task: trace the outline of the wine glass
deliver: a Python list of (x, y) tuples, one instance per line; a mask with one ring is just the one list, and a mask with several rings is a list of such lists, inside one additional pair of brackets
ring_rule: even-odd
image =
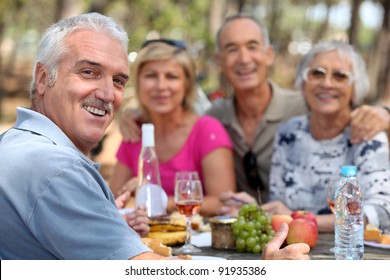
[(184, 216), (186, 220), (186, 237), (185, 244), (179, 249), (175, 250), (175, 254), (183, 254), (200, 252), (201, 250), (195, 246), (191, 244), (191, 223), (192, 217), (198, 213), (201, 205), (203, 201), (203, 193), (201, 181), (189, 178), (185, 179), (177, 179), (175, 182), (175, 187), (174, 200), (177, 208), (180, 214)]
[(334, 212), (334, 203), (335, 195), (337, 187), (337, 181), (334, 179), (329, 179), (327, 189), (327, 202), (330, 209), (333, 214)]
[(339, 184), (339, 178), (331, 178), (328, 180), (327, 193), (327, 202), (330, 209), (333, 214), (334, 212), (335, 197)]
[(199, 176), (197, 171), (177, 171), (175, 175), (175, 182), (179, 180), (199, 180)]

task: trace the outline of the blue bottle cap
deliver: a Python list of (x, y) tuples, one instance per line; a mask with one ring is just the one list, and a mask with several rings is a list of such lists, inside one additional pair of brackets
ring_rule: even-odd
[(342, 176), (347, 177), (352, 176), (356, 176), (356, 170), (357, 170), (356, 166), (342, 166), (341, 168), (341, 172)]

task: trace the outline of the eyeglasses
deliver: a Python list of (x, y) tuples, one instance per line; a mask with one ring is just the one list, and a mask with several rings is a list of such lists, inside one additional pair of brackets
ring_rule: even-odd
[[(303, 78), (306, 82), (313, 83), (319, 83), (325, 80), (326, 76), (327, 76), (329, 71), (326, 69), (322, 67), (312, 68), (308, 67), (303, 70)], [(338, 87), (343, 87), (350, 86), (354, 82), (354, 78), (352, 74), (348, 72), (341, 70), (337, 71), (334, 71), (330, 73), (331, 75), (331, 79), (334, 85)]]
[(167, 44), (171, 46), (177, 47), (181, 49), (186, 50), (187, 48), (187, 46), (185, 42), (176, 40), (168, 39), (154, 39), (152, 40), (148, 40), (144, 41), (142, 45), (141, 44), (141, 49), (151, 44), (156, 43), (163, 43)]
[(257, 189), (264, 190), (265, 188), (261, 179), (258, 172), (257, 162), (256, 155), (250, 150), (244, 155), (243, 159), (243, 163), (245, 174), (247, 178), (249, 184), (252, 189)]

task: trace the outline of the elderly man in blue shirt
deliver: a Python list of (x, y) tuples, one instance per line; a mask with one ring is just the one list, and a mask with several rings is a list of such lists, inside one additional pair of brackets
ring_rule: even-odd
[[(121, 104), (125, 86), (129, 78), (127, 52), (128, 38), (126, 32), (108, 17), (96, 13), (92, 13), (62, 20), (50, 27), (43, 36), (38, 51), (33, 72), (31, 91), (32, 109), (18, 108), (16, 125), (0, 136), (0, 259), (163, 259), (163, 257), (150, 251), (142, 242), (139, 235), (144, 235), (148, 228), (146, 216), (134, 217), (133, 221), (126, 222), (119, 213), (113, 195), (98, 171), (99, 166), (87, 157), (88, 153), (103, 137), (106, 129), (113, 119)], [(294, 244), (279, 250), (288, 232), (288, 226), (284, 225), (274, 238), (266, 247), (263, 253), (263, 259), (308, 259), (309, 247), (305, 244)]]

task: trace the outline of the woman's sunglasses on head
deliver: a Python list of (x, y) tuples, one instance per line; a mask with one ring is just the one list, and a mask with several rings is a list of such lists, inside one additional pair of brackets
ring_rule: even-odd
[(141, 44), (141, 49), (146, 47), (147, 46), (156, 43), (164, 43), (169, 45), (172, 46), (185, 50), (187, 49), (187, 46), (185, 42), (177, 40), (167, 39), (152, 39), (154, 40), (150, 40), (144, 41), (142, 45)]

